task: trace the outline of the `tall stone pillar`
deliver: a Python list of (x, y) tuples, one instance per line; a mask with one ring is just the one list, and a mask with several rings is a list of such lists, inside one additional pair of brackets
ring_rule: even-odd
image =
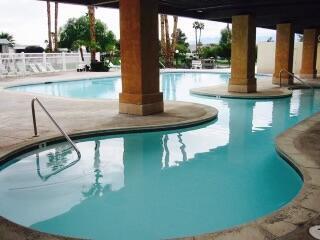
[(317, 29), (306, 29), (304, 30), (303, 43), (302, 62), (301, 66), (300, 75), (303, 76), (312, 78), (316, 78), (317, 73), (316, 66), (317, 56), (318, 38), (318, 34), (319, 34)]
[(120, 0), (120, 23), (121, 45), (121, 60), (122, 82), (122, 93), (120, 93), (120, 102), (119, 109), (120, 113), (125, 113), (137, 115), (148, 115), (163, 112), (163, 96), (159, 89), (159, 70), (158, 27), (158, 0)]
[[(275, 65), (275, 70), (273, 76), (273, 83), (275, 84), (279, 84), (280, 82), (280, 71), (283, 69), (292, 72), (293, 66), (294, 39), (294, 33), (293, 29), (292, 24), (288, 23), (284, 23), (286, 24), (277, 24), (276, 42)], [(286, 73), (288, 72), (283, 72), (282, 75), (282, 83), (280, 84), (287, 85), (293, 84), (293, 77)]]
[(236, 92), (245, 93), (256, 92), (255, 64), (255, 51), (256, 31), (255, 18), (250, 15), (241, 15), (237, 16), (232, 16), (232, 41), (231, 64), (231, 77), (229, 82), (228, 91), (231, 92)]

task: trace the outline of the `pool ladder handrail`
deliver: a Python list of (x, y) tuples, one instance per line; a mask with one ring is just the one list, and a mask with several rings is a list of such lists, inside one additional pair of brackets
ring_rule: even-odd
[(159, 63), (164, 70), (166, 68), (164, 64), (159, 60)]
[(299, 81), (304, 85), (308, 87), (313, 90), (314, 89), (313, 86), (312, 86), (304, 81), (300, 78), (295, 75), (294, 73), (290, 72), (289, 71), (285, 69), (281, 69), (279, 73), (280, 81), (280, 87), (282, 87), (282, 73), (284, 73), (284, 72), (291, 76)]
[(68, 135), (59, 125), (53, 117), (48, 111), (37, 97), (34, 97), (31, 102), (32, 113), (34, 132), (34, 137), (38, 137), (39, 136), (38, 134), (36, 118), (35, 111), (35, 103), (36, 101), (39, 105), (58, 129), (60, 132), (67, 140), (71, 145), (76, 152), (78, 156), (78, 160), (79, 159), (81, 158), (81, 154), (79, 150), (75, 144)]

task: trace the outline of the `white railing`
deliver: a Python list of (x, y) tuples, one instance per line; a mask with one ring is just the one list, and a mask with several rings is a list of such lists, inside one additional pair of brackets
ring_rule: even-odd
[(84, 53), (84, 63), (81, 58), (80, 53), (9, 53), (7, 54), (0, 54), (0, 77), (19, 76), (24, 76), (33, 74), (55, 72), (76, 70), (80, 63), (90, 64), (90, 53)]

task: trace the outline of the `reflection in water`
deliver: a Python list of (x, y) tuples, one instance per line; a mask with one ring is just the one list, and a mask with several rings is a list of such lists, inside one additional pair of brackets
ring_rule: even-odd
[(103, 192), (103, 186), (100, 181), (101, 178), (103, 178), (102, 171), (101, 173), (100, 166), (100, 161), (101, 163), (100, 156), (100, 141), (98, 140), (95, 141), (95, 146), (94, 165), (95, 181), (87, 192), (83, 192), (83, 196), (86, 198), (94, 196), (102, 196)]
[[(162, 161), (162, 168), (172, 167), (174, 166), (178, 166), (179, 164), (188, 160), (188, 154), (187, 156), (186, 146), (183, 141), (183, 136), (182, 132), (178, 132), (177, 134), (171, 134), (170, 137), (170, 143), (169, 140), (169, 135), (167, 134), (164, 135), (162, 141), (162, 145), (164, 150)], [(171, 147), (171, 151), (169, 148), (169, 143)], [(177, 151), (179, 147), (180, 151)], [(179, 146), (180, 143), (180, 148)]]
[[(217, 120), (200, 126), (176, 130), (116, 135), (84, 139), (77, 144), (82, 154), (81, 161), (43, 183), (35, 173), (34, 164), (34, 156), (39, 155), (42, 166), (51, 171), (61, 169), (71, 161), (72, 154), (53, 153), (48, 157), (49, 150), (44, 149), (39, 153), (35, 151), (15, 159), (19, 161), (0, 170), (0, 214), (21, 224), (43, 231), (70, 236), (95, 239), (163, 239), (203, 233), (223, 229), (247, 222), (280, 208), (294, 197), (302, 186), (302, 181), (293, 169), (278, 156), (274, 148), (274, 138), (280, 133), (320, 109), (320, 95), (318, 90), (313, 96), (303, 91), (295, 91), (292, 98), (268, 100), (238, 100), (197, 97), (189, 95), (190, 86), (206, 85), (216, 80), (210, 74), (204, 75), (199, 74), (195, 79), (192, 74), (163, 74), (162, 87), (166, 99), (171, 100), (175, 99), (203, 103), (218, 108), (219, 116)], [(53, 146), (60, 151), (65, 144)], [(222, 76), (217, 82), (225, 80), (226, 76)], [(24, 188), (25, 184), (37, 187)]]
[(263, 130), (266, 128), (272, 127), (271, 126), (272, 122), (273, 102), (271, 101), (262, 101), (260, 102), (256, 102), (253, 111), (252, 130), (255, 131)]
[(44, 181), (46, 181), (51, 177), (71, 167), (81, 160), (78, 156), (76, 160), (70, 162), (70, 156), (72, 160), (72, 147), (71, 147), (67, 145), (59, 145), (54, 149), (54, 153), (50, 151), (50, 152), (45, 155), (46, 157), (42, 158), (42, 161), (48, 160), (48, 162), (46, 162), (46, 169), (51, 169), (51, 171), (45, 175), (44, 176), (41, 172), (41, 168), (40, 159), (39, 153), (36, 153), (36, 157), (37, 173), (40, 178)]
[(180, 147), (182, 155), (182, 159), (183, 161), (187, 161), (187, 154), (185, 150), (186, 149), (186, 145), (183, 143), (181, 131), (180, 133), (179, 131), (178, 135), (179, 143), (181, 143), (181, 147)]

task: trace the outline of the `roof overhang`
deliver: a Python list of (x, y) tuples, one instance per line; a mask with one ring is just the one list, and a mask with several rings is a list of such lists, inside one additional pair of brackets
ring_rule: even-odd
[[(320, 26), (320, 18), (318, 15), (320, 11), (320, 0), (159, 0), (159, 13), (195, 18), (199, 19), (226, 22), (231, 23), (231, 16), (245, 14), (253, 14), (256, 18), (257, 27), (275, 29), (277, 23), (290, 23), (294, 24), (295, 32), (302, 33), (304, 28), (316, 28)], [(86, 5), (93, 5), (103, 7), (118, 8), (119, 4), (119, 0), (56, 0), (57, 2), (66, 3)]]

